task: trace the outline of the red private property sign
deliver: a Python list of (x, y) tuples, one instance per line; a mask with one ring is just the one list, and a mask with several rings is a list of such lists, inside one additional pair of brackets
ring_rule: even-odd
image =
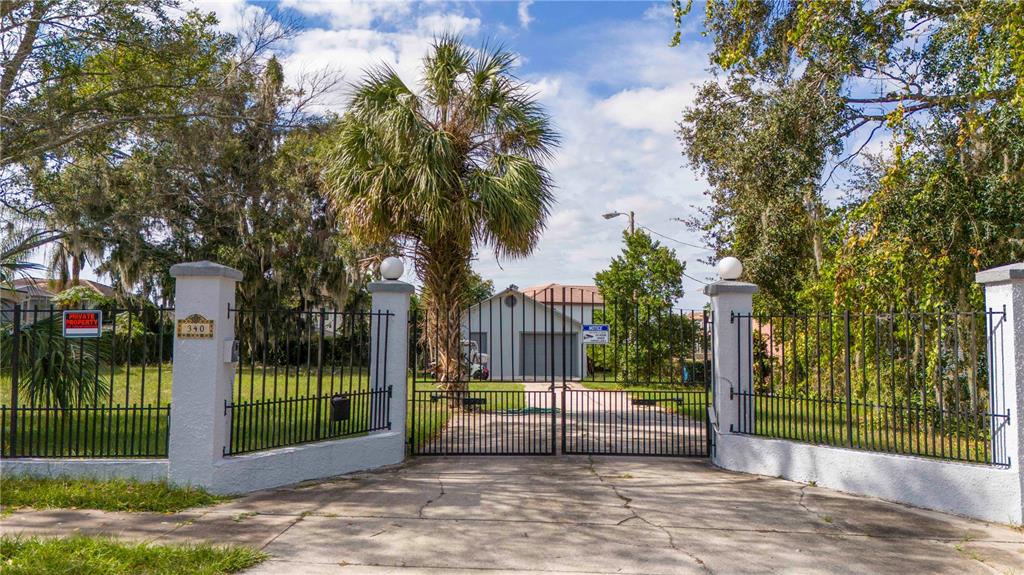
[(65, 310), (63, 313), (63, 334), (65, 338), (95, 338), (101, 336), (102, 326), (102, 311), (98, 310)]

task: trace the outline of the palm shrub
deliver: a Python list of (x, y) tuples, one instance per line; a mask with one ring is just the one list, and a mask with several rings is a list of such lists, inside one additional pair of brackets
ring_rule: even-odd
[(492, 248), (498, 258), (523, 258), (535, 248), (553, 201), (553, 185), (545, 165), (558, 141), (548, 116), (527, 86), (513, 77), (514, 54), (499, 48), (469, 49), (458, 38), (446, 35), (436, 40), (425, 60), (419, 90), (408, 87), (394, 70), (384, 65), (369, 69), (356, 85), (349, 109), (336, 126), (323, 157), (326, 190), (353, 238), (367, 245), (400, 244), (412, 260), (423, 287), (427, 344), (436, 351), (438, 380), (449, 389), (459, 389), (460, 320), (471, 282), (471, 261), (478, 246)]
[[(101, 375), (104, 366), (108, 364), (110, 346), (109, 335), (95, 340), (66, 340), (62, 334), (62, 316), (55, 312), (30, 324), (20, 326), (18, 343), (19, 377), (19, 388), (27, 393), (27, 399), (38, 405), (59, 407), (65, 410), (76, 405), (95, 403), (97, 399), (105, 396), (109, 389), (108, 381)], [(13, 358), (15, 341), (13, 323), (0, 323), (0, 357)]]

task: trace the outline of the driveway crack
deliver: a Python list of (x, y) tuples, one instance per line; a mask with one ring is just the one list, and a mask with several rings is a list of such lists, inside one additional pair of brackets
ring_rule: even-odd
[(292, 521), (282, 530), (260, 546), (260, 550), (264, 550), (273, 543), (285, 533), (306, 517), (302, 515), (299, 515)]
[(439, 493), (436, 498), (429, 499), (419, 508), (418, 513), (418, 519), (425, 519), (424, 514), (426, 508), (437, 501), (439, 501), (446, 493), (444, 485), (440, 475), (439, 474), (436, 478), (439, 488)]
[(799, 494), (798, 505), (808, 513), (817, 517), (832, 528), (841, 533), (845, 533), (845, 531), (840, 527), (832, 523), (832, 519), (827, 516), (819, 514), (811, 509), (804, 503), (804, 500), (806, 489), (810, 486), (805, 484), (800, 487)]
[(714, 573), (707, 564), (697, 555), (689, 551), (678, 546), (671, 532), (666, 528), (649, 520), (641, 515), (636, 509), (632, 507), (632, 499), (619, 491), (618, 487), (611, 483), (606, 482), (602, 476), (596, 470), (592, 456), (588, 456), (588, 469), (598, 480), (602, 484), (610, 488), (617, 498), (623, 502), (623, 508), (628, 510), (631, 514), (631, 516), (619, 522), (619, 525), (634, 519), (650, 526), (660, 531), (667, 537), (668, 543), (670, 548), (683, 554), (690, 558), (699, 565), (704, 572), (710, 574)]

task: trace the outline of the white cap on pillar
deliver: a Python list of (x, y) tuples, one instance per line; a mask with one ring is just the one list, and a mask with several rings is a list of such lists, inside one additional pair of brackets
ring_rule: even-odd
[(743, 266), (740, 260), (731, 256), (723, 258), (718, 264), (717, 269), (722, 280), (738, 280), (742, 274), (743, 270)]
[(399, 258), (392, 256), (384, 259), (380, 266), (380, 271), (383, 278), (387, 280), (397, 280), (404, 274), (404, 264)]

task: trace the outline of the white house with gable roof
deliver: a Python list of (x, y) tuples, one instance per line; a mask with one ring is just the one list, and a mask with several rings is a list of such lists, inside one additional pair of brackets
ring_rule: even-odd
[(491, 380), (545, 381), (551, 379), (553, 371), (556, 380), (581, 378), (585, 375), (586, 363), (582, 341), (582, 325), (593, 323), (594, 309), (602, 307), (603, 301), (595, 286), (565, 285), (551, 283), (520, 290), (514, 285), (468, 308), (462, 315), (462, 339), (475, 342), (478, 351), (487, 354)]

